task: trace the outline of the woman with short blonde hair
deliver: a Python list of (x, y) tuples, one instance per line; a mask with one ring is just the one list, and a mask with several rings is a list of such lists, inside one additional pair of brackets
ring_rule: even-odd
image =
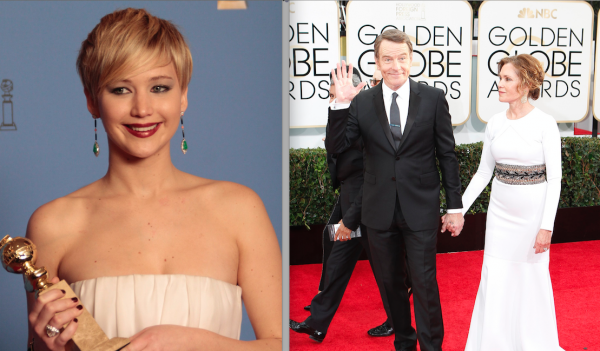
[[(37, 298), (27, 294), (31, 345), (34, 350), (63, 350), (77, 329), (78, 319), (84, 305), (109, 337), (131, 337), (131, 343), (123, 350), (281, 350), (281, 254), (274, 231), (261, 200), (251, 189), (238, 184), (201, 178), (178, 170), (171, 161), (170, 140), (177, 132), (188, 104), (187, 91), (192, 72), (192, 58), (186, 41), (174, 25), (143, 10), (129, 8), (104, 16), (82, 44), (77, 64), (89, 111), (93, 118), (101, 119), (108, 138), (109, 167), (104, 177), (70, 194), (45, 204), (35, 211), (29, 222), (27, 235), (38, 247), (38, 263), (46, 267), (49, 276), (66, 280), (80, 299), (61, 299), (65, 295), (59, 290), (52, 290)], [(242, 295), (257, 341), (239, 341), (242, 312)], [(94, 152), (99, 152), (100, 146), (95, 143)]]

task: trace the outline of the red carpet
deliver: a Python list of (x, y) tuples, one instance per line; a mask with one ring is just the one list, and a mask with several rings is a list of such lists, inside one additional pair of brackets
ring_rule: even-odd
[[(600, 240), (552, 245), (550, 269), (554, 293), (560, 346), (568, 351), (582, 350), (600, 351)], [(290, 332), (290, 351), (316, 350), (323, 351), (378, 350), (393, 350), (393, 337), (377, 338), (368, 337), (366, 331), (370, 328), (381, 324), (386, 318), (378, 291), (368, 261), (359, 261), (354, 272), (340, 306), (324, 341), (320, 344), (309, 339), (307, 335)], [(467, 338), (471, 315), (480, 278), (480, 271), (483, 259), (483, 251), (439, 254), (437, 258), (438, 276), (445, 330), (443, 351), (463, 351)], [(303, 310), (317, 291), (322, 265), (315, 265), (290, 266), (290, 317), (297, 321), (302, 321), (309, 316), (309, 312)]]

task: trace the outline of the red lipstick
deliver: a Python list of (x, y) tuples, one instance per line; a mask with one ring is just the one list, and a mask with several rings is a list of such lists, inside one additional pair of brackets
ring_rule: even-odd
[(147, 123), (145, 124), (129, 124), (125, 125), (127, 131), (131, 134), (137, 137), (142, 138), (146, 138), (154, 135), (162, 124), (163, 123)]

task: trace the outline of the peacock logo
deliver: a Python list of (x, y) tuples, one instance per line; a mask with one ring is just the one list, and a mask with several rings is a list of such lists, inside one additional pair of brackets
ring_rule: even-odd
[(523, 9), (519, 11), (518, 19), (519, 18), (533, 18), (535, 17), (533, 11), (528, 8), (523, 8)]
[(535, 11), (529, 8), (523, 8), (523, 9), (519, 11), (518, 18), (524, 18), (531, 19), (536, 18), (553, 19), (557, 19), (556, 15), (557, 9), (539, 9), (535, 10)]

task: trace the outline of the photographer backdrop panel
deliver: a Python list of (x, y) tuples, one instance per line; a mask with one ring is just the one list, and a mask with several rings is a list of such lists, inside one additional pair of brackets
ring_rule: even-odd
[(466, 122), (470, 114), (472, 55), (472, 8), (467, 1), (428, 1), (406, 2), (374, 1), (364, 2), (351, 0), (347, 7), (347, 28), (346, 35), (347, 61), (356, 64), (364, 79), (371, 78), (376, 67), (374, 57), (374, 42), (378, 35), (389, 28), (396, 28), (408, 34), (413, 45), (413, 60), (411, 70), (411, 78), (420, 83), (434, 86), (443, 90), (449, 105), (453, 125), (460, 125)]
[(544, 66), (546, 74), (539, 99), (531, 103), (553, 116), (557, 122), (577, 122), (583, 120), (588, 114), (592, 68), (592, 49), (594, 13), (592, 7), (586, 1), (486, 1), (479, 8), (477, 87), (477, 116), (486, 123), (493, 115), (506, 109), (507, 105), (498, 101), (498, 90), (497, 63), (506, 56), (526, 53), (535, 56)]
[[(600, 120), (600, 102), (598, 94), (600, 94), (600, 80), (596, 74), (594, 74), (594, 80), (592, 93), (593, 97), (592, 109), (593, 115), (596, 120)], [(598, 40), (595, 40), (595, 56), (594, 54), (595, 62), (595, 66), (594, 72), (598, 72), (599, 66), (600, 63), (598, 59), (599, 45)], [(598, 33), (598, 29), (600, 29), (600, 21), (597, 21), (596, 25), (597, 27), (596, 33)], [(593, 127), (592, 127), (591, 122), (589, 126), (586, 130), (591, 131)], [(598, 13), (600, 15), (600, 9)]]
[[(486, 123), (478, 118), (476, 105), (477, 99), (477, 83), (478, 79), (477, 70), (479, 59), (477, 56), (478, 48), (478, 19), (474, 19), (474, 24), (466, 18), (464, 22), (459, 22), (463, 28), (472, 27), (473, 31), (472, 50), (471, 48), (472, 56), (470, 59), (469, 57), (471, 69), (471, 84), (470, 109), (471, 113), (465, 123), (454, 127), (454, 136), (457, 144), (467, 144), (482, 141), (484, 137), (484, 132), (486, 127)], [(303, 126), (289, 129), (290, 137), (290, 148), (320, 148), (324, 147), (322, 139), (325, 135), (325, 126)], [(588, 106), (587, 110), (589, 111), (587, 115), (583, 121), (574, 124), (572, 121), (565, 121), (565, 123), (558, 123), (560, 134), (563, 137), (578, 135), (578, 133), (573, 131), (580, 131), (583, 129), (589, 130), (588, 134), (591, 134), (592, 126), (591, 121), (593, 120), (592, 111), (592, 95), (589, 95)], [(417, 18), (418, 11), (413, 11), (412, 15), (410, 10), (418, 10), (418, 7), (405, 6), (405, 4), (414, 4), (410, 3), (402, 2), (400, 7), (392, 11), (404, 12), (408, 10), (408, 17)], [(376, 38), (372, 35), (378, 35), (383, 27), (377, 29), (379, 30), (373, 30), (374, 28), (367, 27), (363, 29), (365, 36), (370, 38), (372, 41)], [(471, 6), (463, 1), (446, 1), (443, 8), (447, 10), (445, 6), (449, 6), (452, 8), (463, 6)], [(563, 17), (557, 19), (557, 24), (562, 28), (564, 28), (563, 23), (568, 25), (569, 18), (563, 16)], [(342, 44), (341, 46), (341, 59), (346, 59), (346, 46)], [(420, 29), (419, 38), (427, 38), (425, 29)], [(346, 19), (343, 9), (346, 7), (340, 6), (341, 10), (339, 15), (341, 19)], [(572, 66), (572, 73), (579, 74), (574, 69), (579, 67), (574, 60)], [(578, 79), (582, 84), (590, 78), (590, 76), (584, 76), (582, 72), (583, 79)], [(539, 20), (539, 18), (535, 18), (537, 12), (533, 12), (534, 18), (528, 20), (532, 23)], [(481, 59), (486, 61), (481, 61), (483, 65), (487, 64), (488, 57)], [(541, 9), (540, 14), (536, 16), (543, 18), (545, 16)], [(346, 38), (350, 42), (350, 38), (342, 37), (342, 43), (343, 43)], [(548, 11), (547, 15), (552, 17), (552, 11)], [(386, 16), (386, 13), (379, 13), (378, 16)], [(368, 80), (369, 76), (363, 76), (363, 80)], [(319, 111), (315, 112), (324, 115), (326, 112)], [(354, 16), (357, 12), (353, 10), (354, 11), (348, 11), (348, 13), (352, 12)], [(355, 2), (350, 7), (357, 5), (360, 2)], [(345, 31), (344, 23), (342, 23), (342, 31)], [(577, 57), (578, 54), (572, 54), (572, 57)], [(561, 37), (565, 31), (561, 29)], [(451, 66), (451, 72), (453, 75), (452, 70), (455, 66)], [(560, 53), (555, 55), (555, 57), (559, 57)], [(554, 16), (556, 17), (557, 12), (554, 12)], [(368, 4), (372, 4), (375, 2), (368, 2)], [(370, 73), (365, 69), (363, 70), (367, 73)], [(548, 90), (548, 83), (546, 83), (546, 87)], [(586, 40), (589, 39), (586, 33)], [(306, 20), (310, 22), (310, 17)], [(430, 28), (428, 28), (429, 32), (432, 32)], [(560, 44), (563, 45), (562, 38)], [(460, 61), (462, 66), (464, 61)], [(558, 83), (563, 87), (563, 83)], [(315, 15), (313, 11), (311, 16)], [(453, 57), (454, 53), (449, 55)], [(461, 80), (461, 89), (463, 86)], [(465, 92), (462, 89), (461, 94)], [(576, 1), (574, 4), (579, 5)], [(529, 22), (524, 25), (528, 26)], [(391, 2), (388, 4), (396, 4)], [(291, 12), (289, 16), (293, 16)], [(414, 48), (418, 48), (415, 44)], [(354, 61), (353, 64), (358, 65)], [(576, 82), (574, 86), (578, 86)], [(352, 24), (348, 23), (349, 27)], [(367, 41), (367, 38), (362, 41)], [(438, 44), (443, 44), (438, 41)], [(423, 77), (418, 78), (423, 80)], [(424, 34), (420, 35), (422, 31)], [(482, 38), (482, 39), (489, 40), (489, 39)], [(436, 68), (434, 65), (432, 69)], [(427, 4), (430, 2), (424, 2)], [(371, 66), (373, 61), (371, 60)], [(450, 97), (448, 100), (452, 100)], [(521, 4), (520, 2), (516, 4)], [(550, 8), (551, 10), (555, 8)], [(439, 34), (440, 29), (438, 29)], [(454, 39), (452, 36), (450, 38)], [(582, 77), (574, 77), (578, 78)]]
[(289, 34), (289, 74), (290, 124), (291, 128), (325, 126), (327, 122), (327, 111), (329, 100), (329, 74), (339, 61), (340, 53), (340, 47), (338, 9), (335, 1), (292, 1), (289, 6), (290, 15)]
[[(262, 198), (281, 244), (282, 213), (281, 94), (281, 2), (248, 2), (248, 10), (218, 11), (216, 2), (7, 2), (0, 3), (0, 80), (12, 81), (12, 92), (7, 81), (2, 87), (3, 103), (3, 123), (15, 125), (16, 130), (0, 129), (0, 235), (24, 236), (29, 217), (37, 207), (56, 198), (63, 196), (103, 176), (108, 166), (107, 140), (102, 125), (98, 123), (98, 139), (101, 149), (98, 159), (93, 155), (94, 123), (87, 110), (85, 97), (75, 66), (78, 50), (83, 40), (105, 14), (128, 7), (145, 8), (154, 15), (170, 20), (177, 25), (189, 42), (194, 60), (194, 70), (188, 92), (189, 104), (185, 117), (186, 138), (189, 148), (185, 156), (180, 151), (181, 133), (177, 133), (171, 143), (173, 162), (181, 170), (203, 177), (237, 182), (252, 188)], [(26, 304), (22, 277), (1, 270), (0, 275), (0, 350), (25, 350), (27, 334)], [(241, 338), (245, 340), (255, 339), (245, 310)]]

